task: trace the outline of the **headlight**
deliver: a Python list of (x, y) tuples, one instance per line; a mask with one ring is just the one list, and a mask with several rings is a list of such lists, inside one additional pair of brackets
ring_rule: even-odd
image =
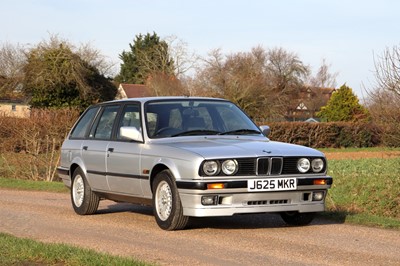
[(232, 175), (236, 173), (238, 169), (238, 165), (236, 160), (225, 160), (222, 164), (221, 166), (222, 170), (223, 173), (227, 175)]
[(205, 161), (203, 165), (203, 171), (206, 175), (210, 176), (215, 175), (217, 175), (219, 171), (219, 166), (218, 162), (214, 161)]
[(316, 159), (312, 160), (311, 165), (313, 172), (320, 172), (322, 171), (324, 167), (324, 163), (323, 160), (318, 158), (319, 159)]
[(298, 160), (297, 165), (297, 169), (302, 173), (307, 173), (305, 172), (309, 171), (310, 167), (310, 162), (309, 160), (305, 158), (302, 158)]

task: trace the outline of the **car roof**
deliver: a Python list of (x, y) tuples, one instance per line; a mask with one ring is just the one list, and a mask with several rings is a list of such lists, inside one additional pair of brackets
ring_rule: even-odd
[(160, 96), (156, 97), (148, 97), (128, 98), (124, 99), (109, 101), (98, 104), (106, 104), (124, 102), (139, 102), (143, 103), (151, 101), (164, 100), (206, 100), (227, 101), (226, 99), (218, 98), (206, 97), (202, 97), (194, 96), (196, 97), (190, 96)]

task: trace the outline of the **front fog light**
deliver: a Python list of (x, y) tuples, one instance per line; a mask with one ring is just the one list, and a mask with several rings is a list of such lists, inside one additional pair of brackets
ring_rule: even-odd
[(204, 205), (217, 205), (218, 203), (218, 197), (217, 195), (213, 195), (211, 196), (202, 196), (201, 200), (201, 204)]
[(323, 200), (324, 196), (324, 192), (313, 192), (312, 196), (312, 200), (315, 201), (319, 201)]

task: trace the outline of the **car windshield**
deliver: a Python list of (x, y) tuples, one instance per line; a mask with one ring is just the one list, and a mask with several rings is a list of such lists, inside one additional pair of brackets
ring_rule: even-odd
[(147, 133), (150, 138), (158, 138), (203, 135), (260, 135), (261, 133), (257, 126), (248, 118), (246, 114), (234, 104), (230, 102), (221, 100), (203, 100), (184, 99), (180, 100), (165, 100), (148, 102), (145, 106), (145, 112)]

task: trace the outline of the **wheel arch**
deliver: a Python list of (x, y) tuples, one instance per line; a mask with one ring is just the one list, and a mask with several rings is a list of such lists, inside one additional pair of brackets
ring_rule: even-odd
[[(79, 168), (82, 170), (86, 177), (87, 177), (87, 170), (82, 160), (77, 158), (72, 161), (70, 166), (69, 173), (71, 181), (72, 183), (73, 181), (73, 176), (76, 169)], [(90, 180), (86, 180), (90, 183), (88, 184), (91, 185)]]
[(150, 176), (150, 181), (149, 179), (150, 184), (151, 192), (154, 193), (153, 188), (153, 182), (158, 173), (159, 173), (165, 170), (170, 170), (170, 169), (167, 165), (160, 163), (156, 165), (155, 165), (152, 170)]
[(72, 165), (71, 163), (70, 170), (70, 174), (71, 182), (73, 182), (73, 177), (74, 173), (77, 168), (81, 168), (77, 163), (73, 163)]

